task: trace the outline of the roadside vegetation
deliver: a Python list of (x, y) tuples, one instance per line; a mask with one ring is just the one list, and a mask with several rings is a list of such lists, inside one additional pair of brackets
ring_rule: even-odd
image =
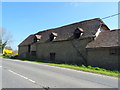
[[(79, 66), (75, 65), (61, 64), (47, 63), (35, 61), (30, 61), (28, 62), (33, 62), (37, 63), (50, 65), (55, 66), (61, 67), (68, 68), (76, 70), (84, 71), (89, 72), (102, 74), (111, 76), (120, 77), (120, 73), (117, 71), (112, 71), (104, 69), (98, 67), (84, 66), (85, 65)], [(24, 60), (27, 61), (29, 60)]]
[(112, 71), (97, 67), (87, 66), (81, 65), (83, 66), (74, 65), (70, 65), (66, 64), (56, 63), (45, 61), (33, 59), (25, 58), (19, 58), (16, 56), (12, 57), (14, 56), (4, 56), (6, 55), (2, 56), (2, 57), (7, 58), (18, 59), (24, 61), (32, 62), (36, 63), (49, 65), (54, 66), (67, 68), (76, 70), (89, 72), (101, 74), (110, 76), (119, 77), (120, 77), (120, 72), (118, 71)]
[(18, 55), (18, 51), (16, 50), (3, 50), (3, 57), (9, 57), (10, 58), (15, 56)]

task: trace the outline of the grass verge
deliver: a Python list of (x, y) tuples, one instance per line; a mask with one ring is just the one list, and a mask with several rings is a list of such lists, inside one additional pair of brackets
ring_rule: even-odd
[[(83, 66), (73, 65), (63, 64), (49, 63), (41, 61), (36, 61), (33, 59), (28, 59), (30, 60), (24, 59), (16, 58), (14, 59), (25, 61), (32, 62), (36, 63), (49, 65), (54, 66), (67, 68), (76, 70), (89, 72), (101, 74), (110, 76), (119, 77), (120, 77), (120, 72), (116, 71), (112, 71), (101, 68), (97, 67), (86, 66), (82, 65)], [(4, 58), (10, 58), (12, 57), (5, 56), (1, 56)]]
[(111, 76), (120, 77), (120, 73), (117, 71), (112, 71), (104, 69), (98, 67), (94, 67), (88, 66), (87, 67), (83, 65), (81, 66), (74, 65), (62, 64), (61, 64), (47, 63), (35, 61), (33, 61), (23, 60), (25, 61), (37, 63), (41, 64), (45, 64), (54, 66), (67, 68), (77, 70), (89, 72), (101, 74)]

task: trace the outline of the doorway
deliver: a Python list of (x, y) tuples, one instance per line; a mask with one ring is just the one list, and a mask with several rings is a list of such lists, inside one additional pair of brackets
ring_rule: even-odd
[(55, 57), (56, 53), (50, 53), (50, 61), (55, 61)]

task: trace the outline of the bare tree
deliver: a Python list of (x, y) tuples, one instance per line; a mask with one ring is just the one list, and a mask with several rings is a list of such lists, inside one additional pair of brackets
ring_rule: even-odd
[(12, 43), (12, 36), (8, 31), (3, 28), (0, 28), (0, 42), (2, 46), (2, 52), (6, 45), (7, 45), (11, 43)]
[(0, 53), (2, 53), (2, 30), (0, 28)]

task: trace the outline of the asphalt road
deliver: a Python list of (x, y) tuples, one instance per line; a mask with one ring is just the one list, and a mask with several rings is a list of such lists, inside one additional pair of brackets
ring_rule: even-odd
[[(52, 66), (40, 64), (28, 62), (22, 61), (17, 60), (7, 59), (0, 58), (0, 63), (1, 63), (2, 60), (2, 65), (0, 64), (0, 70), (2, 70), (2, 88), (48, 88), (46, 87), (53, 88), (118, 88), (118, 78), (114, 77), (97, 74), (90, 73), (86, 72), (73, 70), (69, 69)], [(1, 75), (1, 71), (0, 73)]]

